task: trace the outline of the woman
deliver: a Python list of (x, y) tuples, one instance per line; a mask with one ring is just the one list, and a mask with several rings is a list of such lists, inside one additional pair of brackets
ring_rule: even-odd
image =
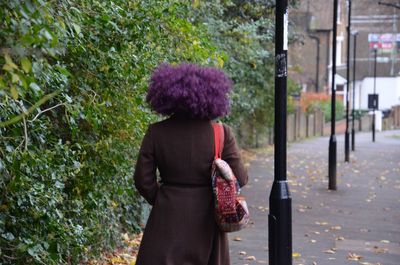
[[(150, 125), (142, 143), (134, 175), (135, 185), (141, 195), (153, 206), (144, 233), (137, 259), (136, 265), (226, 265), (230, 264), (227, 235), (219, 230), (214, 220), (214, 208), (211, 184), (211, 167), (214, 156), (214, 139), (211, 121), (226, 114), (229, 109), (228, 93), (231, 88), (231, 81), (218, 69), (201, 67), (191, 64), (183, 64), (176, 66), (163, 64), (156, 69), (151, 78), (149, 90), (146, 98), (152, 109), (162, 115), (169, 116), (166, 120)], [(240, 158), (240, 154), (230, 127), (224, 125), (225, 140), (222, 157), (231, 167), (240, 184), (245, 186), (248, 178)], [(159, 181), (157, 181), (157, 168), (159, 172)]]

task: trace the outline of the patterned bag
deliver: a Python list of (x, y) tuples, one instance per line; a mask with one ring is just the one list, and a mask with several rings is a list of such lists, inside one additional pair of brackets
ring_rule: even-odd
[(237, 231), (245, 227), (249, 220), (249, 213), (246, 201), (245, 201), (244, 197), (238, 196), (240, 193), (240, 186), (229, 165), (225, 161), (221, 159), (221, 156), (224, 144), (224, 130), (222, 124), (217, 123), (213, 123), (215, 146), (215, 155), (212, 167), (212, 182), (215, 204), (215, 214), (216, 222), (222, 232), (232, 232)]

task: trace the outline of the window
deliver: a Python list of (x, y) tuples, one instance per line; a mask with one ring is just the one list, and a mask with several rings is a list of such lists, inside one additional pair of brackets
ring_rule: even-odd
[(336, 58), (336, 65), (341, 65), (341, 58), (342, 46), (342, 42), (341, 40), (337, 40), (336, 45), (337, 43)]

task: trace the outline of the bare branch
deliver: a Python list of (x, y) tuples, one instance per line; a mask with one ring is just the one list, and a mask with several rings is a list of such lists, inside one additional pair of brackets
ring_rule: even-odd
[(51, 110), (62, 105), (65, 105), (65, 103), (60, 103), (56, 105), (44, 110), (39, 111), (39, 113), (31, 120), (29, 120), (29, 122), (33, 122), (34, 121), (43, 113)]
[(23, 117), (24, 130), (25, 146), (24, 151), (27, 151), (28, 145), (28, 141), (27, 126), (25, 117)]
[[(24, 138), (23, 142), (25, 143), (24, 151), (27, 151), (28, 145), (28, 139), (27, 126), (25, 116), (22, 116), (24, 128)], [(26, 114), (22, 100), (18, 102), (21, 108), (22, 112), (22, 113)], [(20, 146), (22, 144), (21, 142)]]
[(37, 108), (52, 98), (57, 95), (62, 91), (60, 90), (58, 90), (56, 91), (46, 95), (33, 105), (25, 112), (23, 112), (20, 114), (16, 116), (15, 116), (9, 120), (2, 122), (0, 122), (0, 127), (6, 127), (6, 126), (14, 124), (18, 122), (25, 117), (29, 115)]

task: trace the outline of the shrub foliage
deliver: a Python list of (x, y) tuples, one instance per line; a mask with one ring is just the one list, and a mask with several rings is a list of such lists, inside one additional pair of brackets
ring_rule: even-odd
[(70, 0), (47, 1), (37, 0), (25, 1), (12, 0), (0, 2), (0, 44), (0, 193), (0, 264), (54, 264), (83, 262), (103, 248), (111, 248), (117, 242), (121, 231), (135, 231), (139, 229), (138, 221), (141, 213), (139, 200), (132, 182), (133, 165), (141, 138), (149, 122), (156, 119), (143, 104), (148, 77), (152, 69), (162, 61), (174, 62), (187, 61), (212, 64), (218, 61), (215, 49), (208, 40), (203, 29), (188, 20), (187, 15), (191, 6), (183, 1), (139, 0), (132, 1)]

